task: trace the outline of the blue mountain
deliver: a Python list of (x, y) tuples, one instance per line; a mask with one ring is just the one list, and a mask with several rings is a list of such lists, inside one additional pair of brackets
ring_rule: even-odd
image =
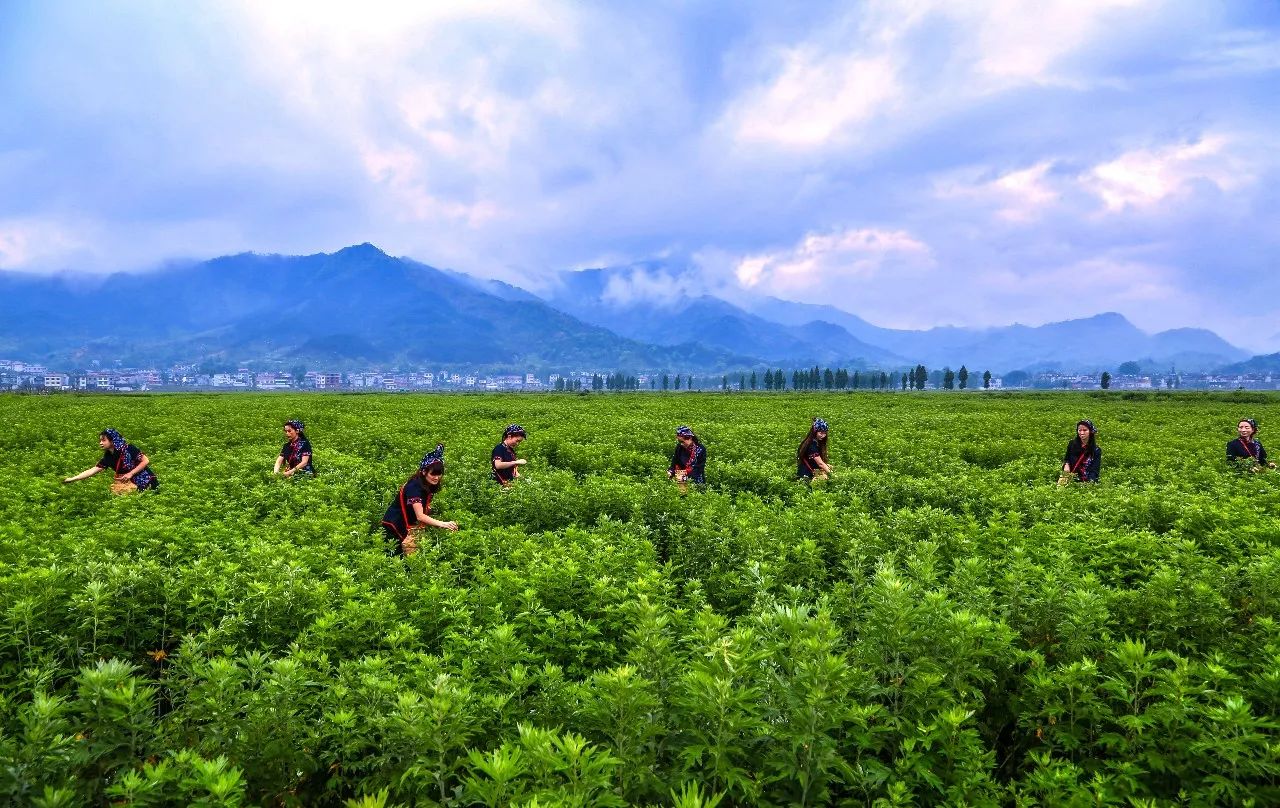
[(199, 360), (239, 365), (357, 367), (470, 367), (496, 369), (656, 369), (714, 371), (752, 367), (841, 366), (849, 368), (960, 367), (1005, 372), (1016, 369), (1103, 370), (1130, 360), (1188, 370), (1212, 369), (1247, 359), (1249, 355), (1207, 330), (1184, 328), (1148, 335), (1116, 312), (1039, 326), (1014, 325), (982, 329), (942, 327), (919, 331), (883, 328), (839, 308), (734, 294), (733, 302), (702, 290), (694, 271), (660, 262), (560, 273), (558, 286), (539, 296), (509, 284), (477, 278), (388, 255), (368, 243), (331, 253), (302, 256), (243, 254), (102, 278), (69, 275), (45, 277), (0, 272), (0, 353), (60, 365), (119, 360), (130, 365)]
[(304, 256), (242, 254), (142, 273), (91, 279), (68, 275), (46, 278), (0, 272), (0, 353), (78, 364), (118, 359), (133, 364), (199, 359), (268, 365), (320, 363), (333, 367), (364, 366), (534, 368), (711, 368), (747, 364), (749, 359), (695, 344), (646, 345), (579, 320), (514, 287), (474, 279), (388, 255), (367, 243), (333, 253)]

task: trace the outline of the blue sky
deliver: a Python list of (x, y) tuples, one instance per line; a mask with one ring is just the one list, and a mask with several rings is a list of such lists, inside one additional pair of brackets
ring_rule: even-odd
[[(78, 2), (0, 1), (0, 268), (34, 272), (130, 270), (241, 251), (312, 253), (370, 240), (393, 254), (540, 289), (560, 270), (659, 260), (680, 272), (680, 289), (834, 303), (877, 324), (896, 326), (1034, 324), (1115, 309), (1148, 330), (1203, 325), (1255, 351), (1280, 349), (1280, 3), (1137, 0), (903, 0), (853, 3), (589, 4), (570, 3)], [(638, 281), (628, 293), (662, 296), (673, 284)]]

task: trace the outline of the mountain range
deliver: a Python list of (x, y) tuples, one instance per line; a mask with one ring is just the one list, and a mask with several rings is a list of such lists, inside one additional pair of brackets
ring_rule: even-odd
[(462, 367), (520, 370), (660, 370), (704, 372), (754, 367), (841, 366), (853, 369), (951, 365), (1004, 372), (1016, 369), (1102, 370), (1133, 359), (1150, 368), (1209, 369), (1248, 360), (1250, 355), (1207, 330), (1189, 328), (1146, 334), (1116, 312), (1035, 327), (1016, 325), (982, 329), (943, 327), (919, 331), (881, 328), (836, 307), (736, 295), (733, 301), (697, 289), (680, 270), (656, 264), (565, 272), (542, 294), (388, 255), (368, 243), (331, 253), (302, 256), (241, 254), (138, 273), (122, 273), (95, 279), (74, 275), (36, 276), (0, 271), (0, 354), (40, 360), (54, 366), (116, 361), (135, 366), (190, 361), (269, 367)]

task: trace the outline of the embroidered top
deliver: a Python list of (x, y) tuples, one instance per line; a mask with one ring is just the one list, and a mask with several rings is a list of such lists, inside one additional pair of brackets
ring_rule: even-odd
[[(141, 462), (142, 452), (132, 444), (125, 444), (123, 448), (118, 449), (114, 446), (104, 452), (102, 459), (96, 464), (98, 468), (110, 469), (117, 475), (122, 475), (132, 470)], [(154, 489), (158, 488), (158, 479), (149, 467), (137, 473), (131, 478), (131, 482), (141, 490)]]
[(315, 469), (313, 464), (312, 447), (308, 440), (304, 437), (300, 437), (293, 441), (286, 442), (279, 453), (284, 460), (286, 469), (295, 469), (301, 465), (304, 457), (306, 457), (306, 464), (298, 470), (305, 473), (315, 474)]
[(1077, 438), (1069, 442), (1063, 462), (1077, 478), (1081, 482), (1098, 482), (1099, 478), (1101, 462), (1101, 447), (1095, 445), (1091, 453)]
[(705, 472), (706, 452), (705, 447), (697, 444), (692, 444), (687, 447), (682, 444), (677, 444), (669, 470), (673, 474), (676, 470), (684, 471), (689, 481), (701, 484), (705, 483)]
[(421, 474), (414, 474), (399, 490), (383, 516), (381, 524), (387, 527), (402, 541), (407, 535), (409, 528), (418, 525), (413, 507), (414, 503), (422, 503), (424, 512), (430, 514), (433, 493), (427, 490)]

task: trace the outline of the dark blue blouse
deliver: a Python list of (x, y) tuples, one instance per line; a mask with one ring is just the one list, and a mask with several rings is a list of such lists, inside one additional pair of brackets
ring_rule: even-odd
[[(103, 457), (97, 464), (97, 468), (110, 469), (117, 475), (122, 475), (134, 469), (141, 461), (142, 452), (132, 444), (127, 444), (122, 452), (112, 449), (105, 451)], [(158, 488), (158, 479), (149, 467), (134, 475), (131, 481), (140, 490), (154, 489)]]
[(406, 537), (409, 528), (415, 526), (417, 522), (413, 507), (414, 503), (422, 503), (424, 512), (429, 514), (433, 493), (428, 491), (421, 474), (416, 473), (401, 487), (385, 512), (381, 522), (401, 540)]
[(1101, 462), (1101, 448), (1095, 444), (1093, 451), (1088, 453), (1077, 437), (1069, 442), (1063, 462), (1070, 468), (1080, 482), (1098, 482), (1099, 478)]
[(1252, 458), (1261, 463), (1267, 463), (1267, 453), (1258, 440), (1251, 440), (1247, 443), (1242, 439), (1238, 438), (1233, 440), (1226, 445), (1226, 454), (1228, 460)]
[(695, 444), (686, 447), (682, 444), (677, 444), (669, 470), (673, 474), (677, 469), (686, 471), (689, 481), (701, 484), (705, 483), (705, 472), (706, 452), (705, 447)]
[(302, 457), (307, 456), (307, 464), (299, 470), (305, 473), (315, 474), (315, 469), (313, 463), (312, 446), (306, 438), (299, 438), (298, 440), (285, 443), (281, 450), (280, 455), (284, 460), (287, 469), (296, 469), (302, 462)]
[(492, 451), (491, 458), (492, 478), (504, 485), (509, 484), (514, 478), (515, 466), (499, 469), (493, 461), (514, 462), (517, 458), (515, 452), (502, 441)]
[(809, 440), (805, 446), (797, 462), (797, 474), (801, 477), (813, 477), (815, 472), (820, 468), (817, 463), (817, 459), (821, 459), (821, 449), (817, 440)]

